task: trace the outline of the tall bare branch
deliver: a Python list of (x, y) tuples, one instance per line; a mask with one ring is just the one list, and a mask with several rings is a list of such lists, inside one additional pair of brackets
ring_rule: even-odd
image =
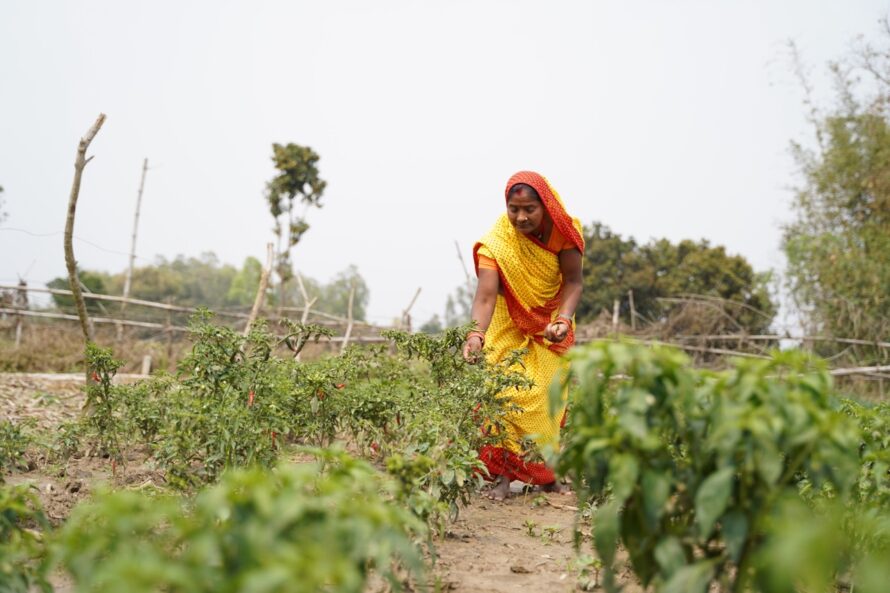
[[(73, 295), (85, 342), (90, 342), (93, 340), (84, 300), (77, 274), (72, 242), (77, 202), (79, 195), (83, 171), (86, 165), (93, 157), (87, 157), (86, 153), (90, 144), (99, 131), (106, 118), (105, 114), (100, 113), (96, 120), (79, 142), (74, 165), (75, 173), (69, 199), (64, 239), (65, 260), (69, 278), (69, 284)], [(88, 368), (86, 372), (88, 380), (90, 374)]]

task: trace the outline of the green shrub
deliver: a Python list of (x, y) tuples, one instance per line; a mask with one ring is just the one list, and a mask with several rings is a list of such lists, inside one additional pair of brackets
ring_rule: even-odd
[(10, 470), (17, 470), (27, 469), (28, 465), (25, 456), (27, 450), (32, 440), (31, 434), (23, 424), (4, 419), (0, 421), (0, 484), (3, 480), (3, 472)]
[(0, 484), (0, 593), (28, 593), (36, 589), (46, 592), (52, 591), (46, 579), (42, 560), (44, 556), (44, 531), (48, 530), (49, 525), (36, 497), (28, 486), (19, 486), (11, 487)]
[[(596, 512), (595, 547), (605, 564), (604, 585), (614, 592), (614, 557), (619, 542), (627, 549), (634, 572), (645, 585), (654, 584), (657, 591), (705, 591), (712, 587), (737, 591), (756, 585), (763, 591), (784, 591), (771, 586), (767, 574), (804, 575), (814, 567), (804, 564), (777, 565), (779, 556), (764, 551), (794, 539), (794, 522), (785, 519), (789, 499), (802, 503), (814, 519), (799, 525), (800, 533), (816, 524), (828, 525), (837, 513), (829, 509), (840, 503), (845, 510), (858, 503), (857, 486), (863, 484), (862, 433), (853, 418), (837, 410), (829, 377), (822, 364), (797, 352), (775, 353), (771, 360), (738, 360), (732, 370), (720, 374), (694, 370), (685, 355), (671, 349), (608, 342), (573, 351), (570, 381), (577, 381), (571, 407), (571, 432), (559, 459), (559, 470), (572, 476), (584, 500), (611, 492), (607, 502)], [(851, 549), (849, 558), (839, 551), (832, 566), (838, 579), (861, 559), (879, 553), (886, 541), (877, 534), (857, 533), (852, 522), (838, 519), (845, 529), (835, 534), (839, 550)], [(882, 523), (888, 515), (885, 507), (876, 514)], [(874, 545), (855, 545), (870, 536)]]
[(370, 575), (375, 572), (399, 590), (403, 579), (423, 576), (423, 559), (413, 540), (424, 536), (425, 526), (409, 512), (389, 502), (397, 486), (366, 463), (337, 452), (315, 451), (322, 463), (279, 466), (272, 471), (261, 468), (227, 471), (218, 484), (198, 494), (194, 500), (132, 492), (107, 493), (76, 509), (54, 539), (53, 560), (71, 575), (75, 591), (82, 592), (236, 592), (244, 591), (358, 593), (365, 590)]
[(306, 363), (273, 355), (283, 343), (294, 351), (322, 330), (315, 327), (288, 323), (288, 335), (282, 339), (271, 334), (261, 322), (246, 337), (230, 329), (213, 325), (205, 314), (197, 316), (191, 327), (194, 345), (175, 376), (162, 374), (133, 385), (111, 386), (114, 368), (110, 352), (92, 347), (88, 354), (101, 379), (91, 389), (94, 414), (64, 430), (57, 446), (70, 452), (88, 438), (100, 442), (105, 449), (119, 450), (119, 443), (135, 444), (134, 436), (147, 446), (169, 484), (187, 491), (215, 481), (226, 469), (257, 464), (270, 468), (280, 458), (283, 447), (296, 442), (323, 447), (343, 440), (383, 462), (401, 485), (399, 496), (420, 518), (440, 524), (483, 483), (485, 469), (476, 452), (492, 438), (480, 430), (483, 420), (498, 426), (505, 411), (500, 395), (506, 389), (527, 387), (528, 379), (513, 370), (520, 353), (496, 366), (466, 364), (460, 355), (466, 328), (451, 329), (436, 337), (390, 332), (397, 351), (391, 354), (386, 347), (351, 348), (343, 355)]

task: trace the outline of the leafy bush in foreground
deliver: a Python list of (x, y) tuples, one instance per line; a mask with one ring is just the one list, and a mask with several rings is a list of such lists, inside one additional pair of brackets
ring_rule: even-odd
[(258, 468), (227, 472), (217, 485), (199, 493), (193, 500), (131, 492), (105, 493), (86, 505), (78, 506), (53, 540), (54, 562), (71, 574), (76, 592), (104, 592), (153, 593), (157, 591), (218, 593), (248, 591), (357, 593), (364, 591), (371, 574), (377, 573), (398, 591), (404, 579), (423, 576), (423, 559), (413, 540), (424, 535), (426, 527), (409, 512), (389, 502), (397, 486), (366, 463), (337, 452), (315, 451), (325, 467), (321, 472), (321, 464), (283, 465), (271, 471)]
[(44, 546), (42, 530), (48, 529), (49, 525), (35, 495), (28, 486), (19, 486), (11, 487), (0, 484), (0, 593), (28, 593), (37, 588), (45, 592), (51, 591), (41, 564), (44, 553)]
[[(704, 592), (713, 586), (725, 590), (787, 591), (787, 583), (803, 583), (824, 569), (832, 579), (845, 580), (859, 567), (870, 575), (857, 582), (856, 591), (866, 591), (881, 563), (872, 561), (890, 550), (890, 532), (886, 531), (888, 508), (877, 508), (870, 523), (864, 523), (848, 508), (861, 502), (854, 492), (862, 485), (861, 431), (854, 419), (835, 409), (829, 375), (817, 363), (796, 352), (777, 353), (769, 361), (738, 361), (734, 369), (721, 375), (692, 369), (685, 355), (671, 349), (607, 343), (573, 351), (570, 377), (578, 382), (571, 408), (571, 433), (559, 460), (559, 468), (573, 477), (583, 500), (611, 490), (611, 499), (597, 511), (594, 542), (605, 564), (604, 583), (609, 591), (616, 591), (613, 566), (619, 542), (627, 549), (633, 569), (644, 585), (654, 584), (657, 591)], [(830, 564), (815, 545), (827, 533), (833, 533)], [(778, 551), (794, 550), (795, 559), (818, 563), (795, 562)], [(883, 571), (890, 583), (889, 562)]]

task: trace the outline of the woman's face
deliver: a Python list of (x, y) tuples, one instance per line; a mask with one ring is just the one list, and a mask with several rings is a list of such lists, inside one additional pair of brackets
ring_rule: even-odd
[(512, 194), (507, 201), (507, 212), (509, 220), (516, 230), (526, 235), (538, 230), (544, 220), (546, 215), (546, 211), (541, 201), (529, 191), (521, 187), (520, 190)]

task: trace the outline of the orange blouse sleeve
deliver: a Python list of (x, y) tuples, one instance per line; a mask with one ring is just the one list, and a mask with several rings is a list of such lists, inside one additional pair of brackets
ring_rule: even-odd
[(497, 271), (499, 269), (496, 260), (480, 254), (478, 256), (478, 269), (488, 269)]

